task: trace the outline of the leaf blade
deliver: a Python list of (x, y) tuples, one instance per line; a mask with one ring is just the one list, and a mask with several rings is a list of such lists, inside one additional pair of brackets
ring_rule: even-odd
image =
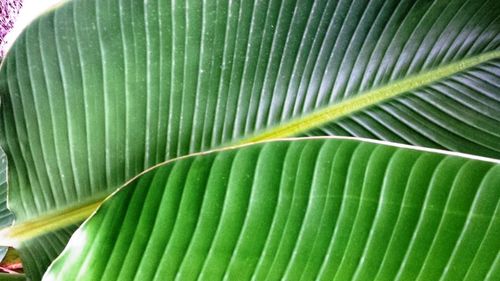
[[(462, 280), (468, 271), (485, 276), (494, 265), (494, 258), (500, 246), (496, 241), (486, 253), (473, 246), (487, 241), (492, 226), (499, 224), (495, 215), (500, 194), (498, 164), (351, 140), (309, 139), (264, 143), (176, 161), (151, 171), (124, 188), (104, 203), (91, 219), (87, 220), (72, 238), (65, 251), (53, 264), (44, 278), (55, 281), (59, 278), (99, 280), (103, 278), (130, 280), (137, 278), (188, 276), (218, 280), (236, 274), (242, 280), (261, 277), (284, 278), (299, 272), (304, 280), (313, 280), (317, 278), (362, 280), (376, 276), (390, 278), (427, 278), (433, 280), (452, 274)], [(173, 191), (182, 193), (167, 216), (164, 207)], [(180, 185), (170, 185), (169, 178), (175, 171), (187, 179)], [(168, 215), (175, 218), (175, 224), (166, 232), (162, 223)], [(95, 259), (110, 264), (91, 267), (89, 262)], [(104, 241), (117, 241), (103, 250), (97, 250)], [(485, 262), (481, 267), (473, 262), (475, 257)], [(282, 171), (279, 177), (266, 169)], [(190, 180), (190, 175), (197, 175), (197, 181)], [(447, 269), (448, 264), (461, 270)], [(397, 173), (400, 177), (385, 177)], [(230, 164), (230, 169), (220, 169)], [(121, 229), (110, 225), (121, 225)]]
[[(81, 200), (98, 200), (102, 192), (112, 192), (130, 178), (157, 163), (180, 156), (237, 142), (296, 118), (305, 118), (319, 109), (331, 106), (416, 75), (422, 75), (499, 49), (498, 19), (494, 13), (499, 7), (497, 1), (306, 1), (237, 1), (229, 3), (211, 1), (202, 5), (197, 1), (180, 2), (127, 0), (87, 1), (77, 0), (64, 5), (34, 22), (20, 38), (3, 63), (0, 76), (0, 91), (2, 99), (2, 119), (0, 140), (11, 161), (10, 203), (19, 222), (71, 208)], [(359, 136), (464, 152), (498, 158), (500, 154), (500, 137), (494, 130), (500, 121), (498, 59), (493, 59), (457, 74), (348, 116), (306, 134)]]

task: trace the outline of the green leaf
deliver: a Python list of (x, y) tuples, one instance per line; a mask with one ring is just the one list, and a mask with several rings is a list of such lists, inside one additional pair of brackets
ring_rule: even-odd
[[(3, 150), (0, 147), (0, 227), (4, 227), (12, 225), (13, 220), (13, 215), (7, 207), (7, 169), (8, 167), (7, 158)], [(2, 261), (6, 254), (9, 247), (0, 246), (0, 261)]]
[(500, 161), (488, 162), (443, 154), (352, 140), (326, 139), (308, 139), (270, 142), (191, 157), (165, 164), (144, 174), (106, 200), (96, 213), (78, 229), (61, 255), (50, 267), (43, 280), (203, 280), (456, 280), (495, 280), (496, 257), (500, 249), (498, 204), (500, 197)]
[(27, 280), (24, 274), (12, 274), (0, 273), (0, 280), (5, 281), (23, 281)]
[(13, 218), (12, 214), (7, 207), (7, 177), (8, 165), (7, 158), (3, 150), (0, 148), (0, 227), (2, 226), (11, 225)]
[(43, 263), (35, 258), (41, 250), (49, 261), (61, 250), (67, 235), (52, 235), (51, 230), (70, 234), (72, 229), (60, 230), (81, 220), (108, 194), (145, 169), (163, 161), (191, 153), (234, 144), (294, 135), (344, 135), (359, 136), (500, 158), (500, 100), (499, 91), (500, 36), (499, 1), (356, 0), (332, 1), (265, 0), (259, 1), (74, 0), (41, 17), (28, 27), (9, 52), (0, 69), (0, 97), (2, 101), (0, 129), (0, 143), (9, 157), (9, 206), (16, 216), (17, 230), (25, 236), (11, 238), (21, 240), (44, 234), (44, 240), (29, 240), (21, 250), (22, 260), (41, 263), (30, 275), (35, 279), (43, 273)]

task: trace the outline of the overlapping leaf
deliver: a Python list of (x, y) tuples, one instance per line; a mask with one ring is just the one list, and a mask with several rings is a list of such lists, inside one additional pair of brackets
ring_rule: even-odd
[[(83, 202), (94, 203), (144, 169), (164, 160), (191, 153), (246, 140), (305, 134), (338, 134), (368, 137), (465, 152), (492, 157), (500, 157), (500, 98), (499, 94), (500, 20), (497, 15), (500, 5), (499, 1), (418, 1), (382, 0), (252, 1), (74, 0), (35, 21), (19, 39), (4, 61), (0, 73), (1, 114), (0, 141), (10, 160), (9, 204), (20, 222), (74, 207)], [(60, 230), (61, 235), (46, 234), (43, 243), (34, 239), (21, 253), (29, 265), (36, 262), (28, 249), (44, 249), (48, 261), (59, 252), (71, 230)], [(43, 262), (36, 270), (26, 269), (35, 280), (43, 273)]]
[(500, 249), (499, 232), (500, 164), (352, 140), (318, 139), (312, 140), (278, 141), (174, 161), (146, 173), (115, 194), (74, 234), (65, 250), (48, 271), (43, 280), (330, 280), (494, 280), (499, 277), (497, 256)]

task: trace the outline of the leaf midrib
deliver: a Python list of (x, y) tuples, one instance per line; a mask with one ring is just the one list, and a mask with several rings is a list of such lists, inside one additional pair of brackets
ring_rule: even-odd
[[(500, 51), (492, 51), (447, 64), (430, 70), (395, 81), (389, 84), (375, 89), (360, 93), (354, 97), (333, 105), (322, 108), (305, 115), (268, 129), (257, 133), (249, 137), (215, 150), (228, 149), (254, 143), (297, 135), (308, 131), (361, 110), (381, 103), (419, 88), (426, 86), (480, 64), (500, 57)], [(102, 197), (89, 203), (76, 207), (71, 207), (27, 221), (18, 224), (0, 231), (0, 245), (15, 246), (19, 243), (70, 225), (79, 222), (92, 215), (98, 207), (105, 199)], [(167, 161), (168, 162), (209, 152), (200, 152)]]
[(381, 87), (358, 94), (354, 97), (326, 107), (310, 113), (259, 133), (249, 138), (244, 139), (239, 143), (248, 143), (296, 135), (319, 127), (333, 121), (350, 115), (356, 112), (404, 94), (416, 89), (423, 87), (485, 62), (500, 57), (500, 51), (492, 51), (448, 64), (429, 71), (410, 76)]

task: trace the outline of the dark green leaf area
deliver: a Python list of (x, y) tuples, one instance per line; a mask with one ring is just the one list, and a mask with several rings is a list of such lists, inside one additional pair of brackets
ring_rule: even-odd
[(43, 274), (47, 268), (47, 264), (49, 264), (59, 255), (66, 245), (72, 234), (77, 228), (76, 224), (54, 232), (46, 234), (31, 240), (23, 242), (17, 249), (19, 252), (23, 265), (24, 273), (29, 276), (29, 280), (41, 280)]
[(146, 173), (106, 201), (93, 217), (74, 234), (65, 250), (45, 275), (46, 280), (480, 280), (498, 275), (496, 256), (500, 248), (499, 231), (500, 165), (464, 158), (358, 141), (317, 139), (294, 141), (278, 141), (188, 158), (167, 164)]
[(8, 167), (7, 158), (5, 154), (1, 148), (0, 150), (0, 227), (7, 226), (11, 224), (13, 220), (13, 216), (7, 207), (7, 175)]
[[(11, 211), (7, 207), (7, 179), (8, 163), (7, 158), (3, 150), (0, 147), (0, 227), (10, 226), (14, 217)], [(2, 261), (7, 252), (8, 247), (0, 246), (0, 261)]]

